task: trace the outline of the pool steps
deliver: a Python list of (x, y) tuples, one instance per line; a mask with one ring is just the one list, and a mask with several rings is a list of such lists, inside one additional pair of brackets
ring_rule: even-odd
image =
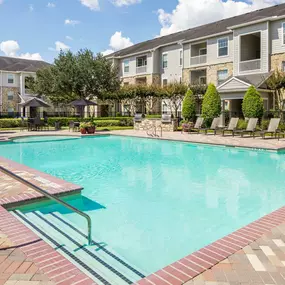
[(20, 220), (28, 227), (39, 235), (44, 240), (73, 263), (97, 283), (107, 285), (120, 285), (131, 284), (143, 278), (146, 274), (130, 265), (129, 263), (107, 246), (94, 241), (93, 246), (88, 246), (87, 238), (83, 231), (62, 216), (59, 212), (43, 213), (36, 211), (24, 213), (18, 210), (16, 210), (11, 212), (16, 218)]

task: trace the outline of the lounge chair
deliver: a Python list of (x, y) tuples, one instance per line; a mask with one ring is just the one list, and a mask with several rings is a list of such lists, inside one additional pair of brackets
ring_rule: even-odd
[(201, 117), (197, 118), (195, 125), (194, 126), (194, 127), (189, 130), (189, 133), (192, 131), (199, 133), (201, 129), (202, 125), (204, 121), (204, 118)]
[(225, 134), (225, 132), (229, 132), (233, 134), (231, 135), (234, 136), (234, 133), (236, 130), (239, 119), (240, 118), (231, 118), (229, 123), (228, 127), (227, 127), (223, 129), (222, 130), (222, 136), (226, 135)]
[(216, 117), (218, 118), (214, 118), (211, 124), (210, 128), (199, 129), (201, 130), (199, 131), (204, 131), (207, 136), (208, 131), (213, 131), (215, 136), (218, 129), (220, 122), (220, 117)]
[(171, 115), (166, 114), (162, 114), (161, 123), (172, 123)]
[(79, 131), (80, 125), (80, 123), (78, 122), (70, 121), (69, 124), (69, 131), (72, 130), (73, 132), (78, 131)]
[(135, 114), (134, 118), (134, 122), (141, 122), (142, 120), (142, 114)]
[(267, 134), (271, 134), (271, 138), (274, 134), (275, 138), (276, 138), (277, 133), (279, 133), (278, 127), (280, 122), (280, 118), (272, 118), (270, 121), (269, 125), (267, 130), (261, 131), (260, 134), (263, 139), (265, 139), (265, 135)]
[(235, 130), (233, 133), (233, 135), (238, 134), (240, 134), (242, 138), (243, 136), (243, 135), (247, 133), (252, 134), (252, 136), (254, 136), (256, 129), (257, 124), (258, 122), (258, 118), (250, 118), (247, 125), (246, 129), (242, 130)]

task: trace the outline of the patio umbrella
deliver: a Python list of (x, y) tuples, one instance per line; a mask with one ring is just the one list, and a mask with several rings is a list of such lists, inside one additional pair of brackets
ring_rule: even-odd
[(40, 99), (35, 97), (35, 98), (30, 99), (25, 102), (19, 104), (20, 106), (25, 107), (45, 107), (47, 108), (51, 106), (47, 104), (47, 103)]
[(89, 106), (94, 106), (98, 104), (94, 102), (86, 99), (77, 99), (79, 100), (75, 100), (70, 103), (70, 105), (71, 105), (75, 107), (80, 107), (81, 117), (83, 117), (83, 115), (84, 107)]

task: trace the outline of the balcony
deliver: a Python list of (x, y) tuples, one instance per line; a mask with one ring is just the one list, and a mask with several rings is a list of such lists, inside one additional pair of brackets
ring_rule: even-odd
[(147, 65), (143, 66), (136, 67), (136, 72), (137, 74), (146, 73), (147, 71)]
[(261, 59), (252, 59), (254, 60), (241, 61), (239, 64), (239, 71), (242, 72), (247, 72), (256, 70), (260, 70), (261, 68)]
[(207, 55), (198, 55), (200, 56), (195, 56), (190, 58), (190, 65), (195, 65), (206, 64), (207, 62)]

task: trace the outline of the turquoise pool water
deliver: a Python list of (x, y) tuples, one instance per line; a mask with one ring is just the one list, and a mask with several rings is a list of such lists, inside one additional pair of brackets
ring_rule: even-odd
[[(97, 239), (109, 245), (128, 261), (148, 273), (157, 270), (280, 207), (284, 205), (285, 197), (285, 165), (284, 154), (269, 152), (200, 145), (178, 142), (111, 136), (96, 137), (71, 140), (49, 141), (28, 143), (28, 138), (23, 142), (0, 144), (0, 155), (15, 161), (83, 186), (82, 196), (68, 201), (91, 215), (94, 224), (93, 234)], [(40, 207), (40, 211), (44, 213), (59, 211), (68, 219), (84, 230), (85, 225), (81, 217), (64, 210), (59, 206), (53, 204)]]

